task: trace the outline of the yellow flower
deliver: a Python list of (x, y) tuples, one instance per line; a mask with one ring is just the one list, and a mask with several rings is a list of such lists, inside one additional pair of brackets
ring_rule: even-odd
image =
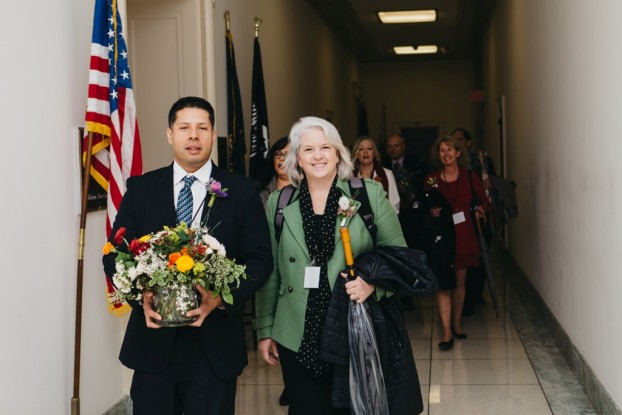
[(194, 265), (194, 260), (188, 255), (181, 255), (176, 261), (176, 263), (175, 263), (177, 267), (180, 272), (184, 272), (188, 271), (192, 269)]
[(151, 235), (146, 235), (142, 237), (139, 240), (139, 242), (147, 242), (151, 239)]
[(114, 250), (114, 246), (109, 242), (107, 242), (104, 246), (102, 250), (104, 255), (108, 255), (110, 252)]

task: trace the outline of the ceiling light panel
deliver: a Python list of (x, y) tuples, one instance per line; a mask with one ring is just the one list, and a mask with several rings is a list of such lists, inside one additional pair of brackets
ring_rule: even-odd
[(435, 22), (437, 17), (436, 10), (430, 9), (432, 10), (420, 10), (398, 11), (381, 11), (377, 13), (382, 23), (388, 24), (405, 23), (412, 23)]
[(433, 54), (438, 52), (438, 45), (420, 45), (415, 48), (412, 46), (398, 46), (394, 47), (394, 51), (397, 55), (414, 54)]

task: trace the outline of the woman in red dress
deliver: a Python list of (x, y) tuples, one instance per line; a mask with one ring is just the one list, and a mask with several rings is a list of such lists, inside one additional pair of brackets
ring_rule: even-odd
[[(437, 294), (437, 300), (441, 323), (443, 327), (443, 337), (438, 346), (440, 350), (448, 350), (452, 348), (454, 343), (454, 338), (463, 339), (468, 338), (461, 327), (461, 315), (464, 302), (466, 274), (468, 267), (479, 267), (480, 250), (473, 220), (473, 214), (477, 219), (485, 217), (485, 212), (490, 206), (481, 182), (478, 176), (461, 165), (461, 150), (460, 143), (451, 137), (445, 137), (438, 139), (433, 148), (434, 157), (440, 161), (441, 169), (428, 175), (426, 183), (434, 183), (434, 187), (446, 200), (452, 211), (442, 213), (446, 215), (451, 214), (454, 226), (455, 236), (455, 256), (453, 260), (455, 275), (455, 281), (439, 281), (440, 288)], [(431, 206), (429, 214), (433, 217), (439, 217), (443, 208)]]

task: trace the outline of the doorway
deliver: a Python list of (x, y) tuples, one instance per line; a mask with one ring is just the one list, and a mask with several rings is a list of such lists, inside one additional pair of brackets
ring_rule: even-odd
[(406, 153), (413, 155), (427, 162), (430, 161), (431, 150), (434, 143), (440, 136), (442, 131), (444, 131), (444, 122), (417, 122), (415, 123), (398, 123), (397, 126), (398, 133), (403, 137), (406, 143)]

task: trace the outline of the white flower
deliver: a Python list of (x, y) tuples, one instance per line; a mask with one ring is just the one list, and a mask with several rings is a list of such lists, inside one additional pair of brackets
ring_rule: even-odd
[(212, 249), (218, 253), (218, 255), (226, 256), (226, 250), (224, 246), (217, 239), (213, 237), (208, 234), (204, 234), (202, 237), (203, 241)]
[(138, 262), (138, 263), (136, 267), (136, 273), (139, 275), (144, 274), (148, 272), (148, 268), (146, 264), (142, 261)]
[(345, 196), (341, 196), (338, 202), (339, 206), (339, 208), (343, 211), (345, 211), (349, 209), (350, 205), (350, 200), (349, 198)]
[(137, 275), (138, 275), (136, 267), (131, 267), (131, 268), (127, 270), (128, 275), (131, 281), (133, 281), (135, 280)]

